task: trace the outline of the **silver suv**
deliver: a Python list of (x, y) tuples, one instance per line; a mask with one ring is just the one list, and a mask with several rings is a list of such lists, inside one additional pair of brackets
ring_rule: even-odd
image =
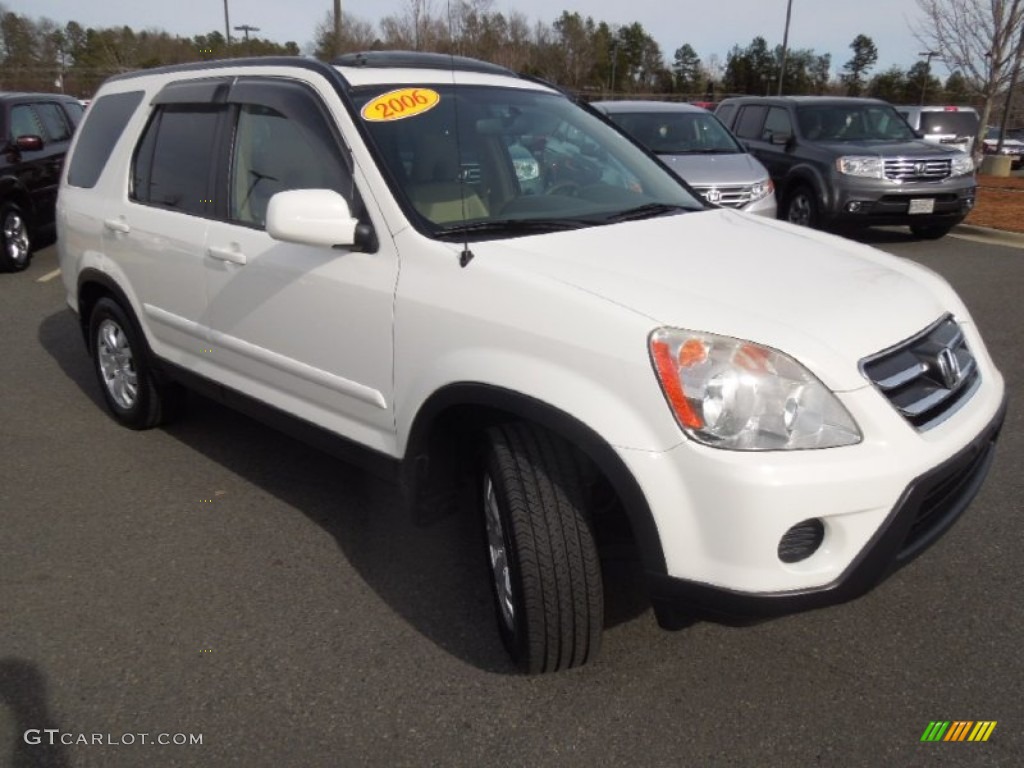
[(777, 207), (774, 186), (768, 172), (761, 163), (744, 149), (715, 116), (703, 108), (681, 103), (646, 101), (605, 101), (591, 103), (593, 107), (606, 114), (617, 125), (656, 155), (710, 203), (771, 217), (776, 217)]

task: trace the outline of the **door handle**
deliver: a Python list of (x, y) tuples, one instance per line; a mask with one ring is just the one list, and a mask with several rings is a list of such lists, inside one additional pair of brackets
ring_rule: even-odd
[(207, 254), (212, 258), (240, 265), (246, 264), (247, 260), (244, 253), (234, 248), (224, 248), (210, 246), (207, 250)]
[(106, 219), (104, 222), (104, 226), (109, 230), (117, 233), (126, 234), (131, 231), (131, 227), (126, 222), (121, 219)]

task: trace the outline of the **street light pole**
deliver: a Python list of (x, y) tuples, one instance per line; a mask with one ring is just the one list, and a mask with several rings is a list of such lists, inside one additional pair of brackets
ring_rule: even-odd
[(342, 43), (341, 39), (342, 31), (342, 15), (341, 0), (334, 0), (334, 56), (341, 56), (342, 52)]
[(791, 16), (792, 0), (787, 0), (787, 8), (782, 51), (781, 62), (777, 95), (781, 96), (783, 92), (783, 86), (788, 49), (788, 38)]
[(918, 53), (919, 56), (926, 57), (926, 67), (923, 78), (921, 95), (920, 100), (920, 104), (922, 107), (925, 103), (925, 97), (928, 80), (930, 76), (930, 62), (933, 57), (941, 57), (940, 52), (928, 51)]
[(230, 48), (231, 44), (230, 27), (229, 17), (228, 0), (223, 0), (224, 10), (225, 34), (228, 51), (228, 56), (230, 56)]

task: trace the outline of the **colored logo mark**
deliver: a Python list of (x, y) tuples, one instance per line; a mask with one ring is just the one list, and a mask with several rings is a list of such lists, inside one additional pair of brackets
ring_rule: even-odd
[(949, 741), (961, 742), (966, 741), (988, 741), (998, 721), (930, 721), (919, 741), (926, 742)]

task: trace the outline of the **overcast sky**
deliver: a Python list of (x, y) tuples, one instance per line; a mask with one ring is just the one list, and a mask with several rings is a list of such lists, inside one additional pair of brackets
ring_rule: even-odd
[[(677, 0), (673, 4), (664, 0), (515, 0), (494, 0), (491, 10), (506, 13), (513, 9), (524, 13), (532, 21), (553, 22), (563, 9), (619, 26), (638, 21), (659, 44), (667, 63), (671, 62), (675, 49), (687, 42), (705, 59), (717, 53), (722, 64), (734, 43), (744, 47), (757, 35), (764, 36), (770, 47), (782, 42), (787, 0)], [(894, 64), (906, 69), (919, 59), (920, 43), (914, 38), (910, 25), (920, 17), (916, 0), (793, 0), (790, 48), (813, 48), (817, 54), (832, 53), (833, 70), (838, 70), (852, 55), (848, 45), (858, 33), (872, 37), (880, 53), (874, 74)], [(48, 17), (62, 24), (74, 19), (85, 27), (129, 26), (135, 29), (156, 28), (187, 37), (224, 28), (223, 0), (91, 0), (0, 0), (9, 10), (35, 18)], [(333, 6), (333, 0), (228, 0), (231, 26), (246, 24), (261, 28), (257, 35), (282, 43), (293, 40), (306, 52), (310, 51), (316, 25)], [(401, 12), (408, 0), (343, 0), (344, 12), (375, 23), (385, 16)], [(437, 13), (445, 12), (445, 0), (432, 0)], [(933, 62), (937, 76), (946, 74), (940, 62)]]

